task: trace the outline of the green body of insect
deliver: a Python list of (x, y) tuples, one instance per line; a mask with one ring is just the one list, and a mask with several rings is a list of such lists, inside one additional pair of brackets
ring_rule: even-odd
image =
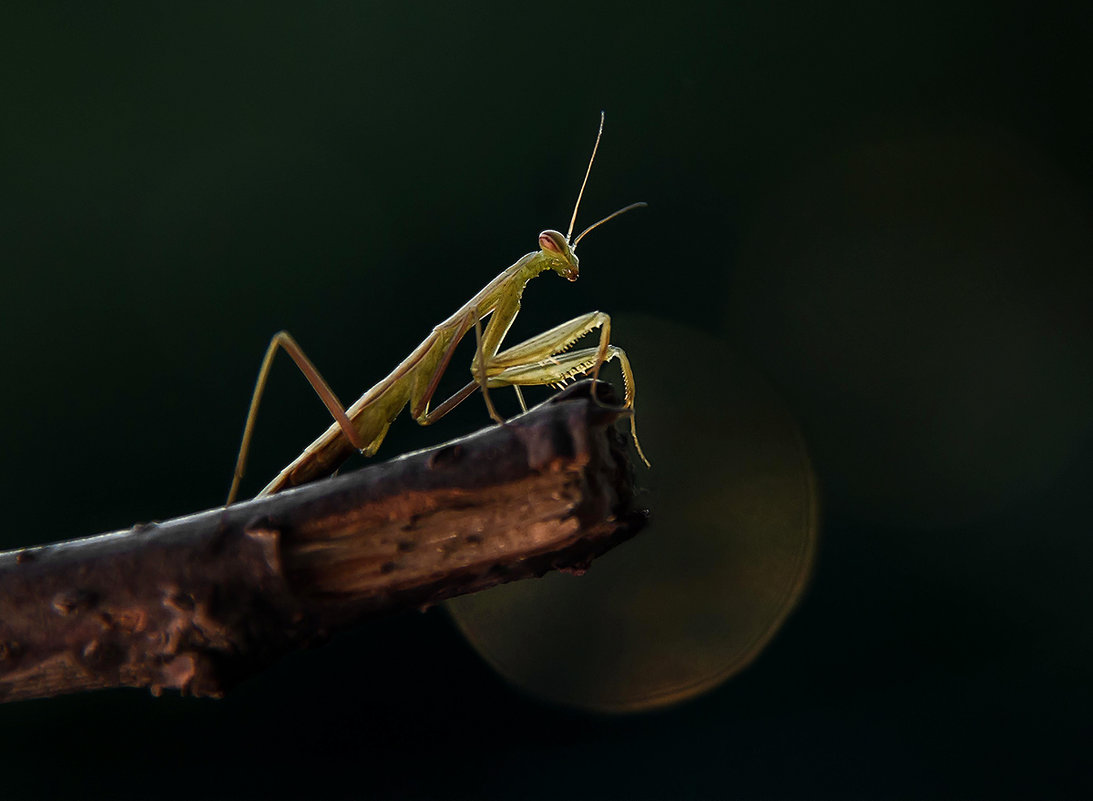
[[(633, 408), (635, 391), (632, 372), (624, 350), (610, 344), (610, 317), (600, 311), (585, 314), (502, 351), (500, 346), (520, 308), (521, 297), (527, 282), (548, 269), (574, 282), (579, 274), (579, 263), (574, 251), (581, 238), (597, 226), (643, 203), (630, 204), (586, 229), (570, 244), (576, 214), (584, 188), (583, 183), (567, 236), (550, 229), (538, 235), (539, 250), (527, 254), (494, 278), (489, 284), (435, 329), (393, 372), (369, 390), (346, 411), (295, 341), (284, 331), (274, 336), (263, 361), (246, 425), (228, 503), (234, 500), (243, 471), (258, 406), (275, 352), (283, 347), (304, 373), (337, 421), (312, 443), (259, 494), (267, 495), (330, 475), (356, 450), (370, 456), (377, 451), (391, 423), (408, 404), (415, 422), (430, 425), (481, 387), (491, 416), (501, 422), (486, 394), (489, 389), (514, 386), (524, 407), (520, 385), (562, 385), (574, 376), (590, 373), (595, 377), (604, 361), (619, 359), (625, 384), (624, 408)], [(473, 327), (478, 341), (469, 384), (432, 410), (431, 400), (459, 342)], [(598, 346), (570, 351), (577, 340), (599, 328)], [(640, 457), (648, 464), (639, 445), (631, 412), (631, 432)], [(594, 160), (603, 126), (603, 117), (593, 153)], [(489, 317), (483, 334), (480, 324)]]

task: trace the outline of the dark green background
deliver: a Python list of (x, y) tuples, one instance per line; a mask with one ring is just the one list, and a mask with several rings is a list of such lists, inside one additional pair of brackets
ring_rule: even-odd
[[(283, 661), (220, 703), (115, 691), (0, 707), (0, 796), (29, 797), (717, 797), (1073, 797), (1090, 794), (1089, 488), (1093, 477), (1090, 360), (1092, 26), (1080, 3), (627, 3), (595, 5), (306, 4), (30, 5), (0, 11), (0, 397), (4, 547), (75, 537), (210, 507), (222, 500), (259, 357), (272, 331), (291, 329), (345, 399), (381, 377), (435, 324), (532, 245), (541, 227), (565, 227), (601, 107), (608, 127), (581, 216), (586, 222), (638, 198), (651, 205), (582, 242), (582, 281), (572, 285), (546, 277), (529, 286), (517, 337), (594, 308), (661, 315), (728, 338), (780, 387), (812, 446), (824, 500), (823, 536), (815, 580), (801, 607), (757, 664), (717, 691), (676, 709), (630, 718), (591, 718), (538, 705), (495, 678), (437, 612), (388, 620)], [(328, 421), (301, 379), (278, 369), (252, 461), (251, 493)], [(386, 447), (393, 454), (485, 423), (475, 401), (442, 431), (397, 425)], [(681, 375), (676, 387), (642, 388), (640, 354), (632, 352), (640, 390), (702, 397), (702, 375)]]

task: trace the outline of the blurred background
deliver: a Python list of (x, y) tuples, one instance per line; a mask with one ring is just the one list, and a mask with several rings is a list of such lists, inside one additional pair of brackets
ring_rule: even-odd
[[(733, 568), (708, 580), (739, 587), (751, 562), (689, 546), (773, 532), (798, 556), (778, 604), (747, 615), (768, 647), (738, 676), (676, 705), (618, 717), (560, 704), (492, 668), (441, 609), (386, 619), (284, 660), (219, 703), (122, 691), (0, 706), (4, 798), (87, 797), (817, 798), (1074, 797), (1090, 795), (1090, 485), (1093, 478), (1093, 159), (1090, 155), (1093, 22), (1081, 3), (967, 2), (908, 5), (773, 3), (482, 4), (457, 11), (449, 4), (68, 5), (43, 3), (0, 10), (0, 357), (2, 548), (88, 535), (222, 503), (259, 361), (272, 332), (290, 329), (347, 403), (385, 374), (442, 319), (534, 244), (541, 228), (566, 228), (602, 108), (608, 123), (580, 216), (586, 224), (635, 199), (650, 202), (581, 242), (582, 279), (574, 285), (545, 276), (529, 285), (513, 337), (523, 338), (593, 308), (616, 315), (613, 336), (634, 362), (653, 525), (588, 575), (646, 547), (677, 579), (659, 590), (685, 612), (694, 560)], [(321, 406), (287, 362), (275, 370), (250, 467), (251, 494), (329, 423)], [(384, 454), (426, 446), (485, 425), (483, 405), (474, 398), (440, 428), (395, 425)], [(644, 636), (660, 661), (681, 653), (673, 641)], [(719, 676), (746, 646), (710, 667)]]

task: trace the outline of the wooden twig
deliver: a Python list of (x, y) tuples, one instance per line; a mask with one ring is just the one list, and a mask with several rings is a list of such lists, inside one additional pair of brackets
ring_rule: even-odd
[[(612, 425), (620, 414), (590, 400), (586, 381), (516, 419), (453, 442), (269, 497), (111, 534), (0, 553), (0, 700), (13, 700), (115, 686), (137, 686), (216, 696), (286, 651), (321, 641), (330, 631), (383, 612), (427, 606), (445, 598), (555, 569), (583, 570), (592, 558), (636, 533), (646, 516), (633, 506), (632, 472), (624, 439)], [(611, 389), (601, 383), (596, 391), (602, 400)]]

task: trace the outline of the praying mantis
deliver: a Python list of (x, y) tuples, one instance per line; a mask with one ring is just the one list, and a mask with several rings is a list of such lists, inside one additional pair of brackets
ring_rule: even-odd
[[(611, 320), (607, 313), (592, 311), (501, 351), (501, 343), (519, 311), (525, 284), (548, 269), (572, 282), (579, 277), (579, 263), (575, 250), (581, 239), (598, 226), (645, 203), (631, 203), (593, 224), (572, 239), (577, 214), (603, 132), (605, 114), (601, 113), (599, 129), (566, 235), (550, 228), (538, 234), (539, 249), (526, 254), (502, 272), (429, 334), (393, 371), (346, 409), (296, 342), (285, 330), (274, 335), (263, 358), (249, 409), (227, 503), (234, 502), (244, 471), (259, 405), (276, 352), (283, 349), (297, 365), (336, 421), (260, 492), (259, 498), (333, 474), (355, 449), (368, 457), (376, 454), (392, 422), (409, 404), (411, 417), (421, 425), (433, 424), (480, 388), (490, 415), (495, 422), (504, 423), (490, 399), (488, 390), (508, 386), (514, 387), (522, 410), (527, 411), (520, 387), (536, 385), (562, 386), (576, 376), (590, 373), (594, 380), (605, 362), (618, 359), (625, 387), (623, 409), (629, 409), (631, 435), (641, 460), (649, 466), (638, 440), (633, 412), (635, 388), (631, 366), (624, 350), (610, 343)], [(469, 383), (435, 408), (429, 405), (460, 341), (474, 328), (477, 346)], [(599, 328), (599, 345), (570, 351), (578, 339)], [(489, 316), (484, 334), (481, 323)]]

